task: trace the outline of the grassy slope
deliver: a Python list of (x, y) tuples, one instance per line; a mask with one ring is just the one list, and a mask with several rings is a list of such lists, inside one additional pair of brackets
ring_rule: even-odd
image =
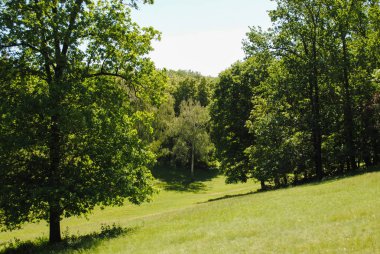
[(321, 184), (250, 195), (203, 204), (181, 211), (148, 218), (133, 222), (141, 227), (134, 233), (123, 238), (118, 238), (101, 244), (93, 251), (99, 253), (206, 253), (356, 253), (380, 253), (380, 173), (374, 173), (337, 181), (332, 181)]
[[(84, 232), (97, 230), (100, 222), (118, 222), (122, 225), (134, 228), (132, 232), (116, 238), (97, 242), (95, 244), (66, 252), (85, 253), (380, 253), (380, 173), (372, 173), (363, 175), (319, 184), (250, 195), (246, 195), (198, 204), (197, 203), (229, 194), (246, 192), (250, 190), (252, 185), (225, 186), (221, 177), (207, 183), (207, 188), (195, 193), (172, 191), (163, 191), (157, 201), (137, 208), (130, 207), (109, 209), (102, 212), (95, 212), (90, 221), (72, 220), (65, 222), (75, 233), (78, 227)], [(2, 234), (0, 239), (6, 238)]]
[[(187, 179), (188, 175), (167, 175), (168, 171), (164, 170), (164, 175), (157, 174), (163, 180), (157, 182), (160, 192), (154, 196), (152, 202), (143, 204), (139, 206), (128, 204), (123, 207), (108, 207), (103, 210), (98, 209), (88, 216), (88, 221), (84, 218), (76, 218), (64, 219), (61, 226), (62, 231), (68, 230), (70, 234), (88, 234), (95, 231), (99, 231), (101, 224), (111, 224), (116, 223), (125, 227), (129, 226), (132, 221), (137, 220), (142, 217), (147, 217), (187, 208), (209, 200), (227, 195), (233, 195), (250, 192), (257, 190), (258, 186), (252, 182), (243, 184), (226, 185), (222, 176), (209, 175), (200, 173), (196, 182), (185, 186), (181, 183)], [(23, 227), (23, 229), (11, 232), (0, 232), (0, 249), (2, 244), (15, 238), (23, 241), (48, 236), (48, 228), (45, 222), (37, 224), (29, 224)]]

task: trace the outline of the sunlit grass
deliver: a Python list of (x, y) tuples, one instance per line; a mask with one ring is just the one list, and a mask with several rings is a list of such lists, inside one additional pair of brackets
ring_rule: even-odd
[[(157, 184), (160, 190), (153, 198), (152, 202), (148, 203), (144, 203), (140, 206), (128, 204), (122, 207), (108, 207), (103, 210), (97, 209), (85, 218), (76, 218), (64, 219), (61, 226), (63, 233), (67, 235), (74, 234), (78, 235), (89, 234), (99, 230), (101, 225), (105, 224), (109, 225), (115, 223), (120, 226), (127, 227), (134, 221), (138, 221), (139, 219), (144, 217), (155, 216), (162, 213), (168, 213), (196, 205), (214, 198), (222, 197), (226, 195), (233, 195), (257, 190), (258, 185), (252, 182), (243, 184), (225, 185), (223, 176), (215, 176), (212, 178), (205, 178), (208, 174), (200, 171), (195, 177), (204, 181), (198, 181), (184, 185), (189, 186), (179, 191), (177, 190), (169, 191), (165, 188), (172, 189), (177, 186), (178, 182), (172, 182), (168, 183), (158, 179)], [(42, 222), (37, 224), (30, 224), (23, 226), (22, 230), (10, 232), (0, 232), (0, 247), (11, 240), (17, 239), (22, 241), (31, 240), (38, 238), (46, 238), (48, 235), (48, 228), (46, 222)], [(186, 176), (181, 175), (181, 179), (176, 173), (177, 180), (186, 181)]]
[[(70, 233), (88, 234), (98, 230), (101, 223), (116, 224), (133, 230), (125, 234), (73, 248), (60, 248), (55, 252), (64, 253), (380, 253), (380, 173), (377, 172), (316, 184), (267, 192), (244, 195), (208, 202), (207, 201), (220, 197), (253, 191), (258, 187), (252, 183), (237, 185), (225, 185), (222, 176), (205, 182), (206, 187), (197, 192), (175, 191), (162, 191), (153, 203), (136, 207), (128, 206), (97, 211), (89, 217), (89, 221), (82, 219), (73, 219), (64, 221), (64, 225), (69, 227)], [(47, 232), (44, 225), (35, 227), (36, 231), (32, 237), (25, 235), (32, 231), (33, 225), (24, 230), (0, 235), (2, 242), (14, 236), (18, 237), (33, 238)]]

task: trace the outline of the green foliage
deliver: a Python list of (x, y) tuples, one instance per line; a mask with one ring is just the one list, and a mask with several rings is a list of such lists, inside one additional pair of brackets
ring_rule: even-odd
[(4, 212), (4, 224), (11, 228), (24, 221), (31, 221), (48, 218), (46, 212), (48, 200), (53, 196), (59, 198), (62, 209), (62, 216), (67, 217), (88, 212), (97, 204), (106, 205), (121, 205), (124, 198), (128, 197), (133, 203), (140, 203), (150, 196), (153, 190), (150, 183), (152, 179), (147, 167), (154, 161), (154, 156), (145, 147), (139, 138), (136, 126), (140, 116), (140, 111), (131, 113), (130, 104), (123, 88), (117, 85), (114, 80), (104, 79), (99, 79), (71, 85), (72, 91), (66, 94), (67, 101), (60, 108), (61, 125), (60, 132), (62, 142), (60, 146), (61, 160), (59, 170), (54, 177), (59, 179), (60, 186), (52, 186), (50, 182), (49, 163), (49, 120), (44, 117), (45, 111), (43, 102), (49, 98), (47, 89), (33, 87), (33, 82), (27, 82), (24, 87), (17, 81), (7, 88), (6, 96), (2, 97), (2, 102), (9, 107), (2, 107), (3, 119), (2, 123), (1, 162), (1, 187), (4, 194), (1, 198), (1, 207)]
[[(169, 78), (169, 84), (165, 92), (165, 100), (162, 104), (156, 111), (154, 123), (155, 129), (154, 135), (155, 137), (152, 146), (154, 151), (157, 151), (160, 163), (165, 164), (172, 163), (175, 159), (183, 164), (189, 163), (189, 153), (188, 148), (189, 143), (178, 139), (178, 134), (180, 126), (178, 119), (180, 118), (181, 104), (192, 102), (193, 106), (197, 105), (202, 107), (202, 112), (208, 112), (208, 105), (210, 101), (211, 92), (213, 88), (214, 78), (209, 77), (205, 77), (198, 73), (189, 71), (176, 71), (168, 70), (167, 74)], [(210, 160), (209, 156), (198, 156), (201, 154), (197, 154), (197, 158), (195, 162), (199, 165), (209, 166)], [(208, 150), (207, 145), (204, 149)]]
[(182, 101), (191, 100), (200, 102), (201, 106), (205, 107), (209, 104), (212, 90), (214, 86), (214, 78), (209, 77), (205, 77), (195, 72), (187, 71), (183, 71), (168, 71), (168, 74), (170, 82), (170, 89), (169, 93), (171, 93), (175, 100), (174, 108), (175, 108), (176, 115), (179, 115), (180, 109), (180, 105)]
[(213, 128), (213, 138), (222, 167), (226, 174), (228, 182), (245, 181), (251, 177), (260, 180), (264, 189), (266, 181), (276, 185), (287, 184), (289, 179), (296, 183), (300, 181), (308, 181), (312, 178), (320, 179), (324, 176), (352, 172), (362, 165), (371, 166), (379, 163), (380, 147), (378, 117), (379, 88), (376, 77), (371, 77), (379, 65), (379, 1), (360, 1), (346, 0), (342, 1), (320, 0), (301, 1), (277, 0), (277, 8), (269, 12), (274, 27), (266, 31), (251, 26), (243, 45), (247, 60), (236, 64), (221, 74), (215, 88), (211, 109)]
[[(165, 78), (163, 74), (156, 71), (152, 62), (144, 56), (152, 49), (149, 41), (159, 38), (159, 33), (152, 28), (141, 28), (131, 20), (129, 7), (122, 1), (2, 1), (0, 9), (0, 71), (1, 75), (0, 122), (1, 137), (0, 142), (0, 203), (0, 224), (5, 229), (13, 229), (25, 222), (48, 220), (51, 226), (50, 241), (60, 241), (59, 222), (63, 217), (76, 216), (90, 212), (95, 206), (122, 205), (125, 199), (136, 204), (148, 200), (154, 191), (151, 174), (148, 169), (154, 161), (154, 154), (150, 152), (143, 136), (151, 131), (151, 116), (146, 108), (159, 103)], [(137, 0), (130, 3), (135, 6)]]
[(171, 145), (172, 141), (171, 139), (172, 129), (173, 123), (175, 119), (174, 104), (174, 98), (170, 94), (166, 94), (166, 98), (159, 107), (156, 111), (154, 120), (153, 124), (154, 130), (154, 139), (151, 145), (152, 149), (157, 155), (158, 159), (170, 158), (171, 150)]
[(276, 62), (268, 69), (269, 77), (256, 88), (257, 93), (253, 98), (253, 109), (246, 125), (253, 134), (255, 138), (254, 143), (245, 151), (249, 157), (253, 169), (253, 177), (263, 182), (274, 182), (276, 186), (288, 184), (288, 174), (292, 174), (297, 178), (299, 173), (304, 173), (305, 167), (310, 165), (311, 150), (306, 147), (310, 144), (309, 137), (302, 127), (299, 123), (302, 118), (298, 109), (304, 109), (306, 105), (299, 97), (295, 96), (291, 86), (283, 86), (290, 83), (291, 77), (282, 62)]
[(261, 81), (265, 79), (267, 75), (267, 65), (271, 60), (271, 56), (267, 52), (263, 52), (249, 58), (243, 63), (238, 62), (229, 69), (219, 75), (219, 80), (215, 87), (211, 108), (212, 130), (212, 139), (215, 144), (218, 158), (220, 161), (222, 170), (227, 174), (227, 182), (247, 181), (248, 178), (252, 177), (252, 168), (245, 153), (245, 149), (249, 147), (254, 141), (254, 136), (250, 134), (246, 126), (247, 121), (253, 108), (252, 101), (252, 97), (254, 94), (255, 87), (259, 85)]
[(195, 102), (191, 100), (183, 101), (180, 106), (180, 115), (175, 120), (173, 124), (172, 133), (174, 140), (173, 153), (175, 158), (181, 162), (184, 165), (191, 163), (192, 171), (193, 173), (194, 160), (194, 156), (198, 161), (202, 161), (208, 164), (210, 153), (213, 147), (208, 133), (209, 115), (207, 108), (201, 106), (199, 102)]
[(226, 172), (228, 182), (243, 181), (247, 181), (247, 173), (250, 169), (246, 162), (246, 158), (244, 154), (244, 149), (250, 145), (253, 139), (245, 127), (245, 122), (252, 108), (251, 101), (252, 93), (253, 95), (251, 84), (244, 76), (244, 65), (241, 63), (237, 63), (219, 75), (219, 81), (217, 82), (213, 96), (213, 101), (211, 107), (212, 131), (212, 139), (215, 144), (218, 158), (221, 164), (222, 170)]

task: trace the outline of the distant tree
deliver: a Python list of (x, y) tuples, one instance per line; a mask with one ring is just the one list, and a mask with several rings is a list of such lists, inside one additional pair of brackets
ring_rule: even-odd
[[(180, 106), (182, 102), (190, 100), (199, 102), (201, 106), (205, 107), (209, 104), (215, 78), (202, 76), (201, 74), (196, 72), (179, 70), (180, 71), (167, 70), (166, 73), (168, 77), (168, 85), (164, 92), (164, 97), (162, 105), (156, 110), (152, 110), (155, 112), (154, 127), (154, 139), (151, 146), (158, 156), (158, 161), (161, 163), (166, 163), (175, 159), (172, 152), (175, 145), (172, 128), (176, 119), (180, 113)], [(203, 164), (207, 161), (196, 161)]]
[(210, 103), (211, 97), (211, 92), (213, 88), (215, 78), (202, 76), (200, 73), (189, 71), (178, 71), (169, 70), (167, 73), (169, 77), (169, 85), (170, 89), (168, 92), (173, 96), (175, 100), (174, 105), (175, 112), (178, 117), (180, 109), (180, 105), (185, 99), (185, 101), (190, 99), (194, 101), (199, 101), (201, 105), (205, 107)]
[(198, 100), (200, 102), (201, 106), (205, 107), (208, 106), (208, 105), (210, 101), (210, 92), (212, 88), (211, 87), (210, 82), (207, 81), (206, 78), (203, 77), (200, 81), (198, 85), (196, 100)]
[(161, 103), (160, 107), (156, 110), (155, 117), (153, 122), (154, 134), (154, 139), (151, 145), (153, 150), (157, 155), (158, 159), (170, 159), (171, 151), (173, 145), (172, 136), (172, 130), (175, 119), (174, 102), (174, 98), (170, 94), (166, 94), (166, 99)]
[[(144, 56), (152, 49), (150, 41), (158, 37), (158, 32), (151, 28), (140, 28), (131, 21), (129, 6), (123, 0), (94, 1), (85, 0), (54, 1), (47, 0), (31, 1), (14, 0), (0, 2), (0, 94), (0, 223), (3, 229), (13, 229), (25, 222), (48, 220), (50, 227), (49, 242), (61, 241), (60, 224), (62, 218), (80, 215), (91, 211), (95, 206), (122, 205), (125, 199), (137, 204), (147, 200), (153, 191), (152, 178), (148, 168), (154, 161), (154, 157), (147, 147), (147, 143), (141, 139), (141, 130), (150, 125), (150, 116), (141, 105), (156, 104), (160, 99), (164, 77), (156, 71), (152, 62)], [(136, 6), (137, 1), (131, 1), (129, 5)]]
[(191, 171), (191, 177), (194, 178), (194, 166), (196, 157), (200, 160), (206, 161), (212, 146), (209, 136), (208, 130), (209, 120), (209, 115), (207, 109), (201, 106), (199, 102), (195, 102), (191, 100), (183, 101), (180, 106), (180, 114), (177, 118), (173, 126), (173, 132), (174, 140), (173, 153), (176, 159), (180, 160), (185, 165), (190, 162)]
[(193, 100), (196, 98), (197, 90), (197, 80), (193, 78), (189, 77), (188, 77), (183, 80), (179, 81), (176, 85), (176, 89), (173, 93), (173, 96), (175, 100), (174, 105), (174, 109), (177, 116), (180, 114), (180, 109), (182, 101)]

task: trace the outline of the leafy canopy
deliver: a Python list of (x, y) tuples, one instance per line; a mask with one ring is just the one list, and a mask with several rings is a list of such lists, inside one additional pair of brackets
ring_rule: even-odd
[[(154, 191), (149, 167), (154, 161), (154, 154), (150, 152), (145, 141), (141, 138), (147, 130), (151, 132), (151, 116), (147, 109), (149, 105), (159, 104), (165, 77), (156, 71), (154, 65), (146, 55), (151, 49), (151, 40), (159, 38), (159, 33), (152, 28), (141, 28), (130, 19), (130, 5), (136, 6), (137, 1), (128, 2), (117, 0), (100, 1), (80, 0), (57, 1), (47, 0), (29, 1), (25, 0), (5, 1), (0, 1), (0, 131), (0, 225), (7, 229), (13, 229), (22, 223), (44, 219), (57, 224), (61, 218), (88, 213), (97, 205), (121, 205), (125, 199), (137, 204), (147, 200)], [(55, 241), (60, 240), (60, 236), (55, 235)]]

